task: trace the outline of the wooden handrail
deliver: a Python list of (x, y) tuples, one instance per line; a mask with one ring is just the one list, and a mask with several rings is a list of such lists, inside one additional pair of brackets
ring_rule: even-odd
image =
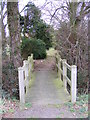
[(65, 64), (70, 71), (71, 71), (71, 66), (66, 62)]
[[(56, 57), (57, 61), (56, 65), (58, 70), (59, 79), (61, 80), (61, 73), (63, 76), (63, 83), (65, 90), (69, 91), (67, 89), (67, 83), (70, 85), (71, 89), (71, 102), (74, 103), (76, 102), (76, 96), (77, 92), (76, 94), (77, 88), (77, 66), (75, 65), (70, 66), (67, 62), (66, 59), (61, 59), (61, 57), (57, 52)], [(67, 70), (68, 68), (71, 72), (71, 81), (68, 77), (67, 74)], [(62, 63), (63, 66), (63, 71), (61, 68), (61, 61), (63, 64)]]
[[(32, 55), (28, 57), (28, 60), (24, 60), (23, 62), (23, 66), (18, 68), (18, 72), (19, 86), (19, 93), (20, 99), (20, 103), (25, 103), (25, 93), (26, 95), (29, 85), (29, 80), (31, 79), (28, 79), (32, 77), (30, 77), (32, 73), (31, 73), (33, 70), (33, 54), (30, 54)], [(26, 87), (26, 94), (25, 92), (25, 86)], [(24, 74), (25, 71), (25, 76)]]

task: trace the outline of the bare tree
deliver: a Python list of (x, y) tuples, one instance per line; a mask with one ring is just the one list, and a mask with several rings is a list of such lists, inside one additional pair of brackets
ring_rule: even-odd
[[(90, 5), (90, 3), (84, 2), (86, 1), (82, 2), (76, 2), (70, 1), (72, 2), (66, 1), (68, 2), (57, 1), (57, 5), (54, 0), (53, 2), (50, 0), (46, 0), (45, 4), (40, 8), (43, 9), (41, 8), (45, 9), (46, 14), (48, 11), (48, 15), (50, 19), (50, 23), (54, 21), (58, 21), (53, 23), (56, 24), (58, 23), (58, 25), (62, 23), (59, 22), (64, 21), (69, 21), (70, 23), (70, 36), (69, 34), (68, 39), (71, 43), (72, 44), (74, 44), (75, 46), (77, 39), (77, 29), (79, 26), (82, 19), (88, 14), (89, 14), (90, 10), (89, 3)], [(46, 7), (47, 6), (49, 7)]]
[[(67, 59), (68, 63), (72, 65), (72, 64), (76, 64), (78, 68), (78, 90), (82, 92), (87, 92), (87, 81), (88, 71), (87, 73), (88, 65), (88, 31), (87, 33), (88, 25), (88, 15), (90, 11), (90, 7), (89, 7), (90, 2), (70, 2), (69, 1), (65, 2), (57, 1), (57, 6), (56, 6), (53, 1), (52, 4), (53, 8), (54, 9), (50, 10), (50, 6), (51, 4), (50, 0), (48, 0), (46, 4), (43, 6), (46, 6), (48, 2), (49, 3), (49, 7), (45, 7), (44, 9), (48, 12), (49, 17), (48, 18), (50, 19), (50, 23), (57, 24), (57, 28), (55, 29), (53, 34), (55, 35), (54, 39), (56, 47), (57, 50), (59, 51), (62, 58)], [(55, 24), (54, 26), (56, 26)]]

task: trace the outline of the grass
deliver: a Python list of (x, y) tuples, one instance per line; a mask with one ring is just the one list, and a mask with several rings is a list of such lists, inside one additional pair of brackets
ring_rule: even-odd
[(17, 97), (13, 97), (10, 99), (14, 102), (18, 102), (20, 101), (15, 98)]
[(1, 108), (0, 110), (0, 114), (3, 114), (3, 112)]
[(48, 57), (49, 56), (55, 56), (55, 53), (58, 51), (53, 48), (50, 48), (50, 49), (46, 51)]
[(19, 107), (21, 111), (26, 110), (32, 107), (32, 104), (29, 102), (25, 103), (24, 104), (22, 103), (19, 104)]
[(30, 103), (25, 103), (25, 107), (28, 108), (32, 107), (32, 104)]
[(0, 102), (0, 106), (5, 102), (1, 99)]
[(14, 113), (14, 108), (13, 110), (12, 108), (7, 111), (10, 113)]

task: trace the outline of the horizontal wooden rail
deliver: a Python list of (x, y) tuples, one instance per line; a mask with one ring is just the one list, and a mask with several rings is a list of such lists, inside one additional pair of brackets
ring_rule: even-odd
[[(70, 86), (70, 87), (71, 93), (70, 91), (71, 95), (71, 101), (72, 103), (76, 102), (76, 96), (77, 92), (76, 94), (77, 88), (77, 66), (75, 65), (70, 66), (67, 62), (66, 59), (61, 59), (60, 55), (57, 53), (56, 56), (56, 65), (58, 73), (58, 75), (61, 81), (61, 75), (63, 75), (63, 83), (65, 90), (69, 91), (67, 89), (67, 82)], [(71, 81), (68, 77), (67, 74), (67, 70), (68, 68), (71, 72)], [(62, 64), (62, 69), (61, 66), (61, 62)]]
[(66, 75), (65, 77), (67, 81), (71, 88), (71, 81)]
[(71, 66), (67, 63), (65, 63), (65, 64), (70, 71), (71, 71)]

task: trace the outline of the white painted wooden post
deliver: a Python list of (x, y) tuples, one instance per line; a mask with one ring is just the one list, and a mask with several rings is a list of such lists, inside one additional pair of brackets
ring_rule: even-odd
[(33, 53), (32, 55), (32, 71), (34, 69), (34, 65), (33, 58)]
[(23, 71), (23, 67), (19, 67), (18, 70), (19, 83), (19, 93), (20, 99), (20, 103), (25, 103), (25, 96), (24, 83), (24, 78)]
[(57, 54), (57, 63), (58, 67), (57, 70), (59, 76), (59, 54)]
[(59, 60), (59, 56), (57, 60), (58, 64), (57, 62), (58, 65), (58, 69), (57, 67), (58, 71), (58, 78), (59, 76), (59, 70), (60, 72), (59, 67), (60, 63)]
[(28, 62), (29, 61), (25, 60), (24, 59), (23, 64), (25, 72), (25, 79), (27, 79), (28, 75)]
[[(58, 64), (58, 57), (57, 59), (58, 56), (56, 52), (56, 64)], [(56, 65), (56, 70), (58, 73), (58, 67)]]
[(31, 60), (31, 56), (28, 57), (29, 69), (29, 77), (31, 80), (31, 71), (32, 67)]
[(60, 55), (58, 58), (58, 76), (61, 81), (60, 74)]
[(28, 60), (29, 66), (29, 70), (31, 70), (31, 57), (29, 55)]
[(77, 92), (76, 94), (77, 88), (77, 66), (73, 65), (71, 67), (71, 102), (74, 103), (76, 102), (76, 96)]
[(30, 56), (28, 56), (28, 61), (30, 61)]
[[(61, 68), (61, 57), (60, 55), (59, 62), (59, 69), (62, 69)], [(61, 71), (59, 70), (59, 77), (61, 81)]]
[(29, 78), (30, 76), (30, 67), (31, 69), (30, 62), (30, 56), (28, 56), (28, 60), (29, 68)]
[(66, 59), (63, 59), (63, 77), (64, 87), (66, 91), (67, 89), (67, 81), (65, 77), (66, 75), (67, 77), (67, 67), (65, 63), (66, 63)]
[(27, 69), (29, 69), (29, 65), (27, 60), (24, 60), (23, 63), (23, 65), (25, 73), (25, 80), (26, 90), (26, 94), (28, 89), (29, 83), (29, 79), (28, 78), (29, 74), (29, 70)]
[(33, 54), (31, 54), (31, 72), (33, 69)]

